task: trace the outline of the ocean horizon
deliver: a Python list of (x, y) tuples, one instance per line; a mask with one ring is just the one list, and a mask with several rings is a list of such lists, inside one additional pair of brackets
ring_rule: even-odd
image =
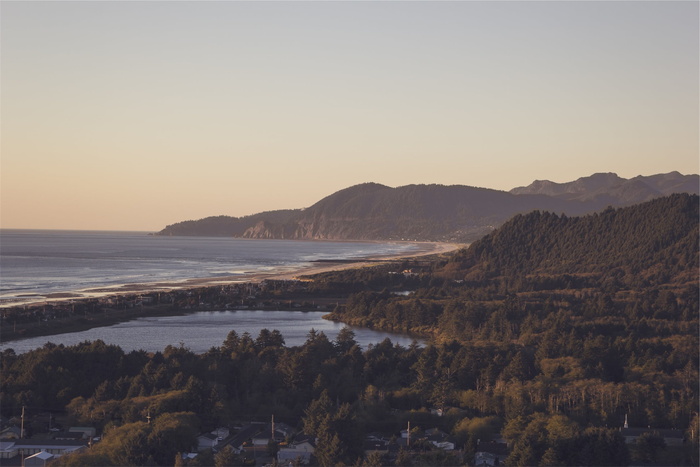
[(152, 235), (141, 231), (47, 230), (18, 229), (0, 229), (0, 305), (39, 301), (53, 294), (75, 293), (92, 289), (117, 288), (121, 285), (183, 282), (191, 279), (244, 278), (257, 274), (281, 274), (309, 267), (318, 261), (346, 260), (361, 260), (371, 257), (410, 254), (418, 250), (418, 245), (408, 243), (343, 241), (279, 240), (246, 239), (227, 237), (176, 237)]

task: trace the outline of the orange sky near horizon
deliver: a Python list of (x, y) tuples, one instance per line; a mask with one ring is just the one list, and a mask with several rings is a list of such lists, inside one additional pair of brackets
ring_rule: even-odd
[(625, 178), (673, 171), (699, 173), (699, 6), (698, 2), (466, 2), (2, 2), (0, 6), (0, 228), (24, 228), (157, 231), (171, 223), (214, 215), (240, 216), (273, 209), (303, 208), (340, 189), (368, 181), (397, 186), (420, 183), (459, 184), (506, 190), (540, 179), (566, 182), (598, 172), (614, 172)]

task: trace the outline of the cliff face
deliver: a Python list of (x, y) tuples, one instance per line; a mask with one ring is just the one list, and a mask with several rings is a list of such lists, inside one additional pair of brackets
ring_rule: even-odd
[(598, 174), (565, 184), (538, 180), (529, 186), (514, 189), (510, 192), (465, 186), (415, 185), (393, 188), (374, 183), (362, 184), (345, 189), (326, 197), (304, 210), (273, 211), (240, 218), (222, 216), (183, 222), (166, 227), (159, 235), (208, 235), (268, 239), (381, 240), (408, 240), (470, 242), (485, 235), (514, 215), (540, 210), (573, 216), (600, 210), (610, 206), (624, 206), (659, 197), (674, 191), (698, 194), (698, 176), (673, 173), (626, 180), (614, 174)]

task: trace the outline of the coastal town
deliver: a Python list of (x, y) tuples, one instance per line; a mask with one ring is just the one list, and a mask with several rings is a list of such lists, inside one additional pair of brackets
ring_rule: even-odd
[[(205, 462), (197, 465), (213, 465), (217, 459), (229, 458), (229, 465), (273, 465), (280, 466), (317, 465), (317, 460), (314, 455), (317, 442), (316, 438), (300, 432), (293, 426), (283, 422), (275, 422), (273, 416), (271, 421), (261, 422), (240, 423), (230, 427), (218, 427), (210, 432), (200, 433), (196, 438), (197, 444), (192, 451), (179, 453), (183, 465), (196, 459)], [(93, 427), (78, 427), (56, 428), (52, 413), (43, 413), (36, 416), (26, 422), (25, 435), (32, 433), (31, 439), (20, 435), (22, 419), (0, 420), (0, 458), (4, 466), (43, 466), (65, 455), (88, 450), (102, 440)], [(363, 441), (364, 454), (369, 458), (384, 459), (393, 463), (413, 458), (418, 459), (430, 452), (460, 459), (464, 454), (462, 450), (455, 447), (456, 439), (437, 428), (423, 429), (416, 427), (411, 431), (408, 427), (400, 432), (391, 434), (369, 433)], [(476, 466), (498, 465), (504, 461), (507, 455), (506, 442), (502, 440), (479, 443), (474, 460)], [(52, 422), (55, 426), (44, 432), (35, 432), (38, 426)]]

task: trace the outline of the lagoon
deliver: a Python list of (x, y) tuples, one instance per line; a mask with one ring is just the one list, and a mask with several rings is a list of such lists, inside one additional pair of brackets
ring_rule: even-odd
[[(94, 341), (99, 339), (108, 344), (118, 345), (126, 352), (134, 350), (144, 350), (148, 352), (162, 351), (168, 345), (183, 346), (196, 353), (204, 353), (212, 347), (217, 347), (221, 345), (230, 331), (234, 330), (240, 335), (247, 331), (254, 339), (262, 329), (279, 330), (283, 336), (287, 347), (302, 345), (306, 340), (311, 329), (325, 333), (329, 340), (334, 340), (345, 324), (322, 319), (324, 312), (241, 310), (226, 311), (207, 311), (178, 316), (144, 317), (110, 326), (94, 328), (84, 331), (24, 339), (0, 344), (0, 350), (12, 349), (17, 353), (23, 353), (41, 347), (48, 342), (70, 346), (87, 340)], [(350, 327), (355, 333), (355, 339), (362, 348), (366, 350), (369, 345), (377, 344), (389, 337), (393, 343), (407, 347), (415, 340), (421, 345), (423, 341), (406, 335), (390, 333), (363, 328)]]

